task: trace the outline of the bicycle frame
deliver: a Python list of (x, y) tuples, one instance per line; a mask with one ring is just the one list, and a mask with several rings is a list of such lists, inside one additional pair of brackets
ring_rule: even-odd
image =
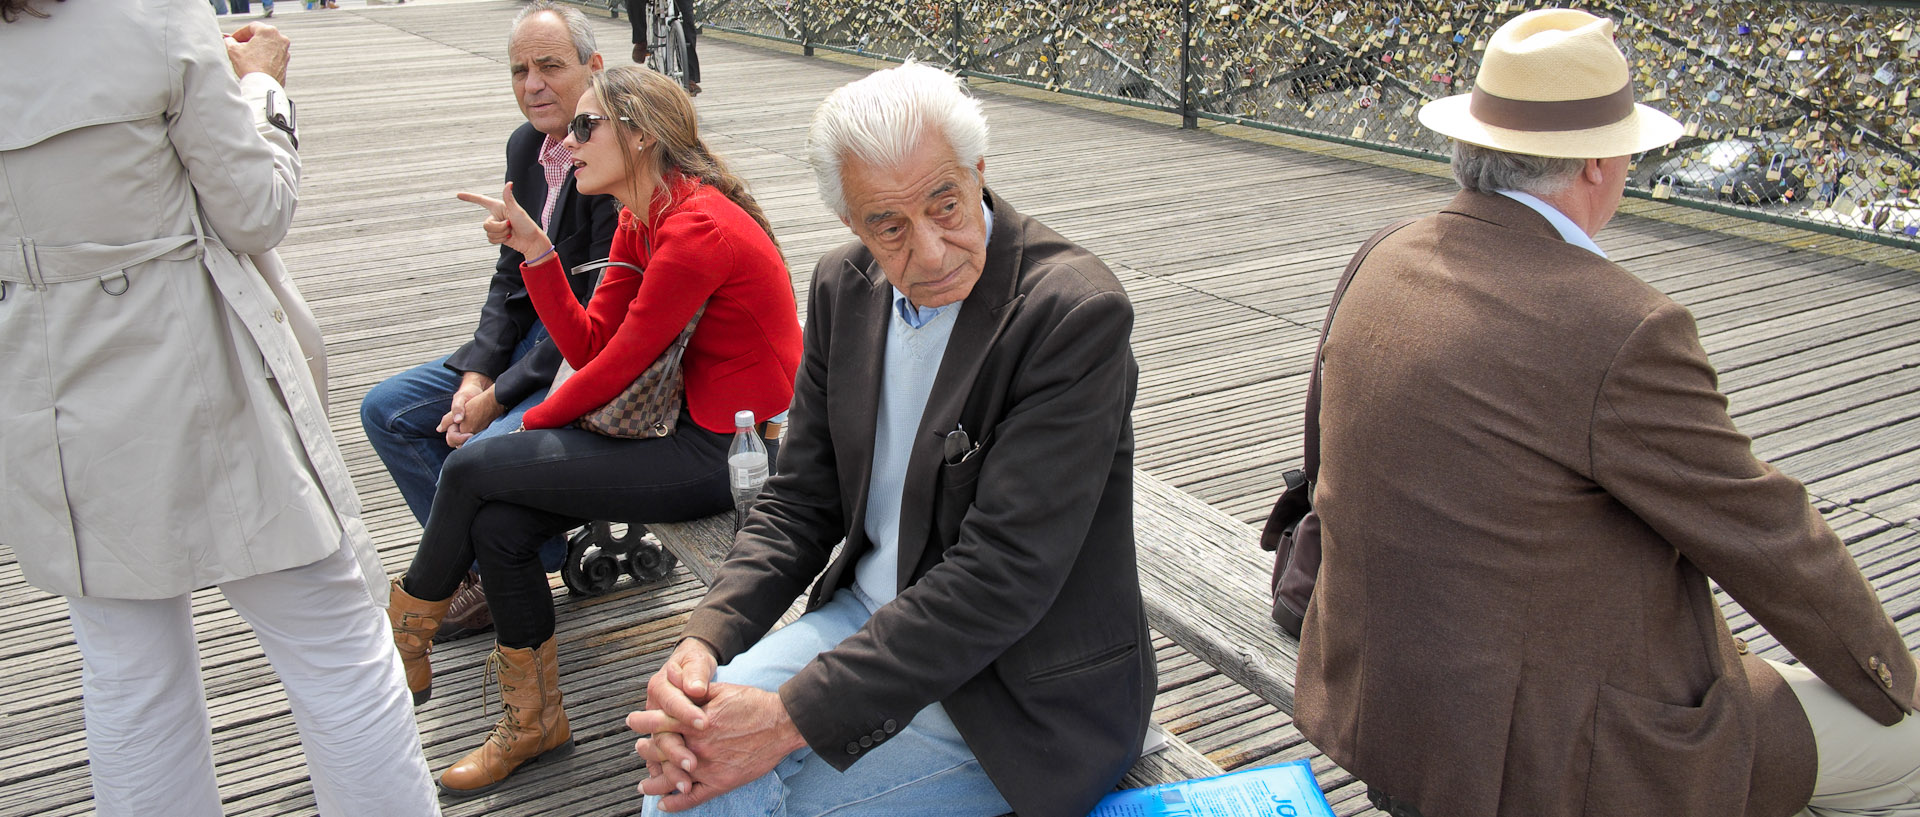
[(638, 0), (646, 5), (649, 18), (646, 29), (648, 54), (647, 66), (673, 79), (685, 89), (690, 90), (686, 74), (687, 50), (682, 18), (673, 0)]

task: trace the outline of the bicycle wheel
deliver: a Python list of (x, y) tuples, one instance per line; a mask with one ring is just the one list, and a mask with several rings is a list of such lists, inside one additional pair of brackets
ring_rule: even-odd
[[(681, 85), (685, 90), (686, 86), (685, 68), (686, 64), (686, 44), (680, 24), (677, 19), (669, 19), (666, 28), (665, 46), (661, 50), (661, 72)], [(659, 2), (667, 2), (670, 0), (659, 0)]]

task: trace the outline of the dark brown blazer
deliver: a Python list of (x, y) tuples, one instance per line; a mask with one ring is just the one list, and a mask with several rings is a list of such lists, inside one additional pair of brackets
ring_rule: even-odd
[[(1024, 817), (1081, 817), (1137, 759), (1156, 688), (1154, 662), (1138, 587), (1133, 534), (1131, 411), (1138, 373), (1130, 351), (1131, 306), (1118, 281), (1097, 258), (988, 193), (994, 220), (984, 273), (965, 300), (942, 361), (910, 455), (900, 526), (900, 593), (851, 638), (815, 659), (779, 691), (808, 745), (837, 768), (847, 768), (931, 703), (941, 702), (1001, 794)], [(853, 564), (871, 549), (864, 527), (881, 373), (894, 289), (857, 241), (827, 254), (816, 267), (790, 429), (780, 449), (777, 471), (685, 631), (716, 646), (724, 663), (755, 643), (817, 576), (811, 610), (854, 581)], [(956, 466), (942, 461), (943, 437), (962, 426), (983, 451)]]
[(1895, 724), (1917, 704), (1915, 663), (1867, 582), (1796, 481), (1754, 458), (1749, 440), (1735, 429), (1688, 312), (1620, 267), (1563, 240), (1543, 217), (1504, 196), (1462, 193), (1438, 214), (1410, 225), (1379, 245), (1355, 275), (1325, 344), (1321, 472), (1314, 503), (1323, 523), (1324, 558), (1302, 637), (1297, 716), (1302, 733), (1355, 776), (1434, 817), (1786, 816), (1805, 805), (1814, 785), (1814, 746), (1805, 715), (1779, 675), (1732, 639), (1707, 582), (1712, 577), (1804, 664), (1874, 720)]

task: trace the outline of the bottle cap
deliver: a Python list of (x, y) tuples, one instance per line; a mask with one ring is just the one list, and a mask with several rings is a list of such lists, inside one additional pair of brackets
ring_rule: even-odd
[(753, 411), (749, 410), (741, 410), (736, 412), (735, 417), (735, 422), (736, 428), (751, 428), (755, 423), (755, 416)]

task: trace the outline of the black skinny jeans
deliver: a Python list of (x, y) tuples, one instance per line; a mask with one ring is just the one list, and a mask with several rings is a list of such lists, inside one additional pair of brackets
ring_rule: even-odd
[(407, 593), (426, 601), (450, 598), (470, 565), (477, 561), (500, 647), (535, 648), (554, 634), (552, 594), (538, 555), (541, 544), (556, 535), (593, 520), (633, 523), (683, 521), (712, 515), (733, 508), (725, 461), (732, 436), (702, 429), (683, 413), (674, 433), (662, 439), (620, 440), (573, 428), (528, 430), (482, 440), (456, 450), (444, 465), (422, 540), (403, 581)]

